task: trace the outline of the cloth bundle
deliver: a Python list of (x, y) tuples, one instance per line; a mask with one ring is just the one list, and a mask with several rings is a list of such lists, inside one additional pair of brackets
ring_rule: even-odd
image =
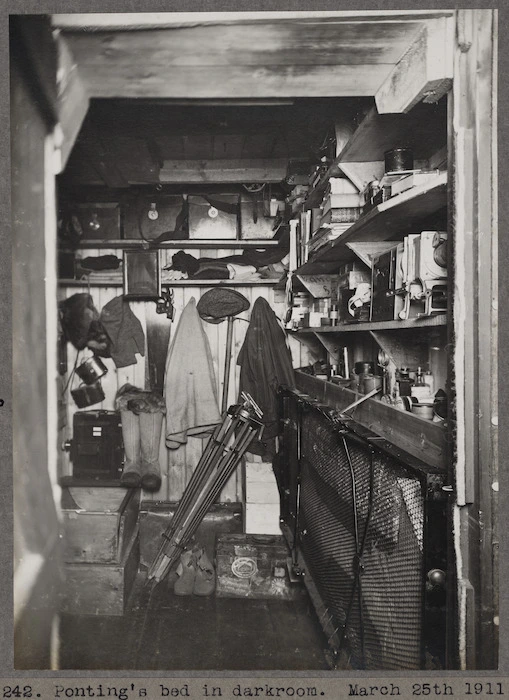
[(76, 349), (81, 350), (88, 346), (94, 353), (103, 357), (110, 357), (111, 342), (106, 330), (100, 320), (100, 316), (89, 293), (77, 293), (59, 303), (61, 327), (67, 340), (73, 344)]

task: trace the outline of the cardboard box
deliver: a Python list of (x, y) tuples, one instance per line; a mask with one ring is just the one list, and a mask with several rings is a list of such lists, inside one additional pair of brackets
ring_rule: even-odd
[(245, 485), (246, 491), (245, 495), (247, 504), (280, 504), (279, 492), (274, 471), (270, 462), (251, 463), (246, 462), (246, 476)]
[(280, 504), (279, 503), (246, 503), (245, 508), (245, 532), (249, 534), (281, 534), (280, 523)]

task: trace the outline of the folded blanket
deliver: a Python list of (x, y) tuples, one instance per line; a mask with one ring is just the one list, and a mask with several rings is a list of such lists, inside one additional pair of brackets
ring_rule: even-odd
[(165, 376), (166, 424), (166, 446), (170, 449), (176, 449), (187, 442), (187, 436), (205, 437), (221, 419), (218, 404), (216, 384), (210, 347), (193, 297), (183, 311), (167, 356)]

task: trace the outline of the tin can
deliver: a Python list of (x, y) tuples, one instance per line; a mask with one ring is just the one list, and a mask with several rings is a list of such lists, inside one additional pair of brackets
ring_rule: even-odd
[(414, 162), (413, 151), (408, 148), (397, 148), (384, 152), (385, 169), (385, 173), (413, 170)]

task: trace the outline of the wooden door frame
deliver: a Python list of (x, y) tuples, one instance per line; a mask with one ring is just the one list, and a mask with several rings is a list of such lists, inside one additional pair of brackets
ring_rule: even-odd
[[(450, 617), (450, 664), (462, 668), (495, 668), (497, 664), (497, 558), (497, 406), (497, 358), (496, 303), (497, 295), (496, 186), (496, 10), (462, 10), (455, 13), (455, 31), (453, 84), (449, 99), (451, 109), (449, 154), (450, 158), (451, 250), (455, 264), (451, 281), (452, 297), (451, 374), (454, 383), (455, 399), (452, 411), (455, 427), (455, 445), (451, 452), (452, 462), (451, 478), (455, 489), (450, 508), (452, 533), (451, 553), (456, 560), (456, 578), (450, 602), (454, 615)], [(60, 93), (60, 120), (62, 132), (62, 170), (88, 110), (89, 96), (76, 66), (61, 45), (64, 69)]]
[(498, 489), (497, 440), (498, 415), (497, 400), (497, 179), (496, 144), (497, 71), (496, 62), (497, 10), (461, 10), (457, 12), (453, 90), (450, 99), (450, 142), (451, 226), (454, 267), (451, 283), (453, 289), (451, 374), (453, 378), (455, 439), (454, 468), (455, 503), (451, 507), (457, 578), (457, 598), (455, 609), (458, 666), (462, 669), (495, 669), (498, 664), (498, 559), (497, 504)]

